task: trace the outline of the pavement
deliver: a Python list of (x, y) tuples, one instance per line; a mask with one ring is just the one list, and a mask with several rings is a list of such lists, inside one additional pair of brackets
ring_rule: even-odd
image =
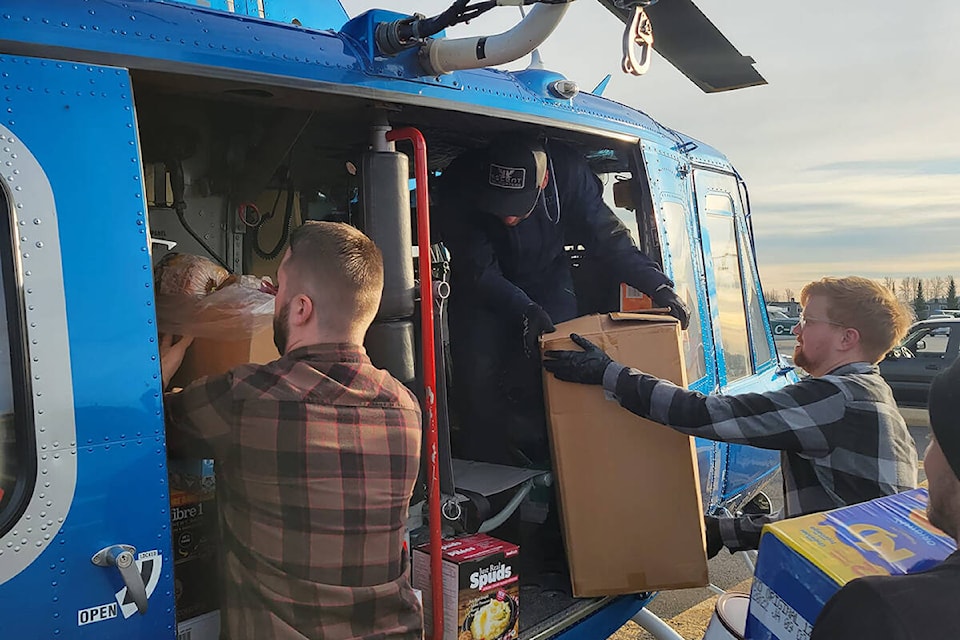
[[(653, 613), (662, 619), (686, 640), (701, 640), (712, 616), (718, 596), (708, 588), (696, 588), (661, 592), (648, 608)], [(708, 573), (712, 584), (726, 591), (737, 591), (749, 594), (752, 570), (739, 554), (733, 556), (725, 548), (714, 558), (708, 561)], [(901, 408), (901, 412), (914, 439), (921, 462), (921, 480), (925, 479), (923, 472), (922, 459), (930, 438), (929, 419), (926, 410)], [(628, 622), (607, 640), (653, 640), (653, 636), (633, 622)], [(779, 472), (764, 490), (770, 498), (775, 510), (783, 506), (782, 483)], [(785, 355), (792, 355), (795, 337), (788, 336), (776, 339), (778, 351)]]

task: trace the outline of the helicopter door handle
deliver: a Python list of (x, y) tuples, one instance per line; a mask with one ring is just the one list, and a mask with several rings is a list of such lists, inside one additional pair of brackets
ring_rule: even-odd
[(148, 600), (145, 586), (139, 569), (134, 560), (135, 547), (123, 544), (106, 547), (95, 554), (92, 559), (93, 564), (103, 567), (115, 566), (119, 571), (129, 594), (136, 605), (138, 612), (142, 615), (146, 613), (148, 606)]

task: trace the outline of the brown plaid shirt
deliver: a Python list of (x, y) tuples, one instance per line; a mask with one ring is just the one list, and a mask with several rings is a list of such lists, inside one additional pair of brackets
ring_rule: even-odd
[(224, 540), (221, 621), (222, 630), (229, 639), (419, 639), (422, 635), (422, 612), (410, 585), (407, 559), (402, 547), (408, 504), (418, 472), (421, 435), (421, 411), (414, 395), (386, 372), (375, 368), (359, 345), (325, 344), (298, 348), (268, 365), (243, 365), (224, 375), (201, 379), (165, 397), (168, 448), (173, 455), (215, 458), (221, 527)]

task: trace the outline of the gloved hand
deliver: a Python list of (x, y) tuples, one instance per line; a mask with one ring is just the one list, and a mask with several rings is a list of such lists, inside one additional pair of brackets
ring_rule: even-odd
[(706, 544), (707, 558), (711, 559), (717, 555), (724, 546), (720, 532), (719, 518), (715, 516), (705, 516)]
[(538, 343), (540, 336), (544, 333), (551, 333), (555, 331), (554, 325), (550, 317), (543, 308), (532, 302), (525, 307), (522, 317), (522, 325), (523, 323), (522, 335), (525, 355), (529, 358), (533, 358), (539, 354), (539, 347)]
[(679, 320), (682, 329), (687, 329), (689, 324), (689, 308), (685, 303), (669, 285), (663, 285), (655, 291), (651, 297), (654, 303), (659, 307), (669, 307), (671, 315)]
[(584, 349), (584, 351), (569, 351), (551, 350), (545, 352), (544, 367), (561, 380), (586, 384), (602, 384), (605, 370), (612, 360), (603, 350), (587, 339), (573, 332), (570, 337), (575, 343)]

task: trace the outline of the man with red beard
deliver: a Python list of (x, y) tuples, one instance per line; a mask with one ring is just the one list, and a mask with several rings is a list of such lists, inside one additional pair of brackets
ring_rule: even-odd
[[(422, 636), (422, 609), (411, 587), (403, 537), (409, 502), (418, 472), (421, 446), (421, 412), (415, 396), (388, 373), (373, 366), (361, 345), (379, 307), (383, 284), (382, 254), (370, 239), (349, 225), (310, 221), (293, 232), (279, 271), (273, 336), (282, 357), (265, 365), (246, 364), (219, 376), (201, 378), (180, 391), (166, 394), (167, 446), (172, 455), (215, 458), (222, 545), (221, 638), (240, 639), (419, 640)], [(165, 337), (160, 346), (164, 387), (180, 365), (189, 339), (176, 342)]]
[(733, 518), (707, 517), (708, 556), (712, 557), (725, 545), (732, 551), (757, 549), (762, 525), (773, 520), (832, 509), (915, 488), (917, 481), (918, 460), (915, 444), (876, 365), (902, 338), (910, 324), (910, 316), (888, 289), (864, 277), (826, 278), (807, 284), (800, 294), (804, 310), (793, 331), (797, 338), (794, 360), (812, 376), (797, 383), (770, 392), (704, 396), (612, 361), (600, 348), (574, 333), (570, 336), (584, 351), (546, 351), (544, 367), (562, 380), (600, 385), (630, 411), (689, 435), (719, 441), (780, 450), (785, 506), (778, 514)]
[[(817, 619), (810, 640), (844, 640), (850, 638), (868, 638), (872, 640), (954, 640), (960, 637), (960, 623), (956, 616), (957, 596), (960, 591), (960, 551), (956, 551), (939, 564), (931, 569), (908, 575), (863, 577), (849, 582), (829, 600)], [(932, 437), (925, 455), (924, 468), (929, 482), (927, 516), (931, 523), (960, 543), (960, 359), (947, 370), (937, 376), (931, 385), (928, 406)]]

